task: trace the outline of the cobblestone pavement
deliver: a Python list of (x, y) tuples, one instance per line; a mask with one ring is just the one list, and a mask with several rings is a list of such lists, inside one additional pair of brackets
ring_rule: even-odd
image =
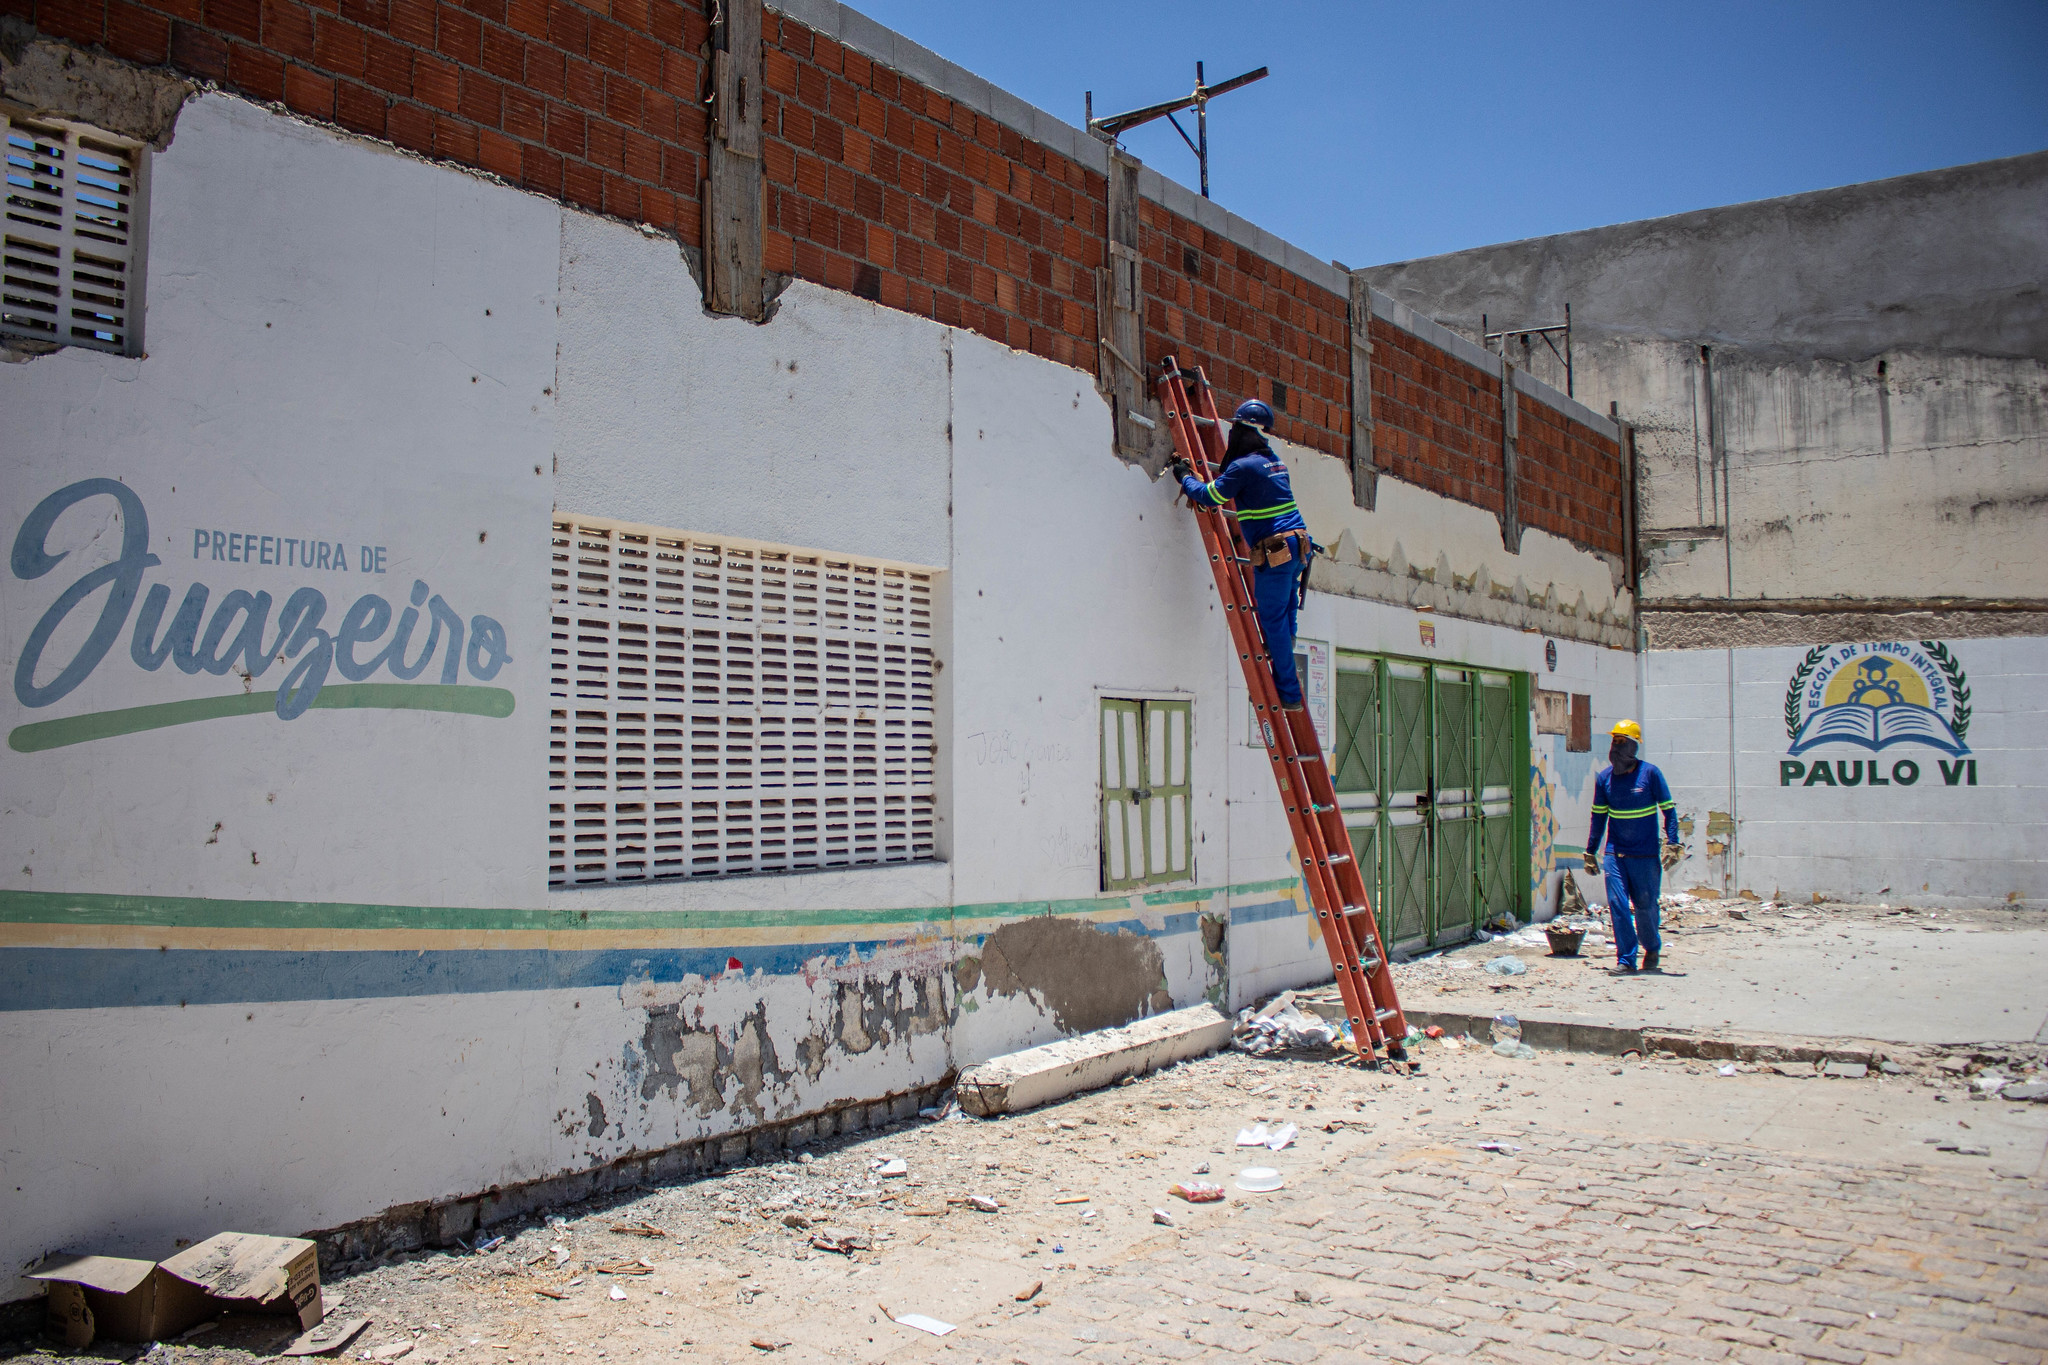
[[(1219, 1055), (1012, 1118), (909, 1124), (496, 1228), (485, 1250), (433, 1250), (325, 1271), (332, 1319), (370, 1318), (336, 1365), (609, 1365), (765, 1361), (786, 1365), (1117, 1365), (1231, 1357), (1280, 1362), (1624, 1360), (2042, 1361), (2048, 1344), (2048, 1106), (1971, 1098), (1970, 1079), (1931, 1067), (1859, 1080), (1803, 1079), (1676, 1058), (1616, 1059), (1546, 1053), (1522, 1061), (1446, 1041), (1424, 1047), (1423, 1075), (1399, 1077), (1320, 1062)], [(272, 1365), (293, 1333), (275, 1320), (231, 1317), (186, 1340), (150, 1347), (142, 1365)], [(1283, 1190), (1189, 1206), (1166, 1193), (1174, 1180), (1219, 1180), (1254, 1162), (1285, 1173)], [(1233, 1146), (1241, 1124), (1298, 1124), (1299, 1138), (1280, 1152)], [(14, 1365), (55, 1365), (60, 1355), (33, 1337), (0, 1345)], [(889, 1320), (912, 1312), (958, 1324), (940, 1337)], [(86, 1355), (132, 1361), (144, 1348), (106, 1341)], [(891, 1156), (908, 1167), (900, 1179), (880, 1174)]]
[(1468, 1135), (1444, 1129), (1400, 1155), (1353, 1155), (1316, 1179), (1244, 1204), (1210, 1230), (1166, 1241), (1070, 1285), (1047, 1307), (949, 1336), (941, 1358), (996, 1361), (1167, 1361), (1240, 1355), (1279, 1362), (1657, 1360), (1799, 1361), (2041, 1361), (2048, 1352), (2048, 1206), (2035, 1184), (1723, 1149), (1681, 1142), (1627, 1142), (1590, 1136), (1511, 1155), (1476, 1152)]

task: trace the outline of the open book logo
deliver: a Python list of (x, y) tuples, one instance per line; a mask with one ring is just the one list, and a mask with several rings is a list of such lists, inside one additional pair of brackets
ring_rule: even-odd
[(1920, 744), (1959, 756), (1970, 751), (1965, 741), (1971, 717), (1968, 678), (1952, 651), (1941, 641), (1822, 644), (1809, 651), (1791, 678), (1785, 700), (1785, 720), (1792, 756), (1830, 742), (1857, 745), (1876, 752), (1895, 744)]

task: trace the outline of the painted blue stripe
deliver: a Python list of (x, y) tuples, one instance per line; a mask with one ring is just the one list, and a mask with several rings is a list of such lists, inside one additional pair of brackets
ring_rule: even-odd
[(1236, 925), (1257, 923), (1293, 917), (1302, 917), (1306, 914), (1292, 898), (1272, 901), (1249, 906), (1232, 906), (1231, 911), (1231, 924)]
[[(616, 989), (629, 982), (677, 983), (689, 976), (718, 978), (737, 957), (745, 971), (793, 976), (820, 959), (845, 963), (855, 951), (864, 959), (901, 940), (868, 939), (835, 942), (682, 949), (236, 950), (15, 947), (0, 950), (0, 1012), (386, 998), (570, 989)], [(1199, 932), (1199, 912), (1167, 914), (1156, 931), (1136, 919), (1095, 923), (1100, 930), (1161, 938)]]

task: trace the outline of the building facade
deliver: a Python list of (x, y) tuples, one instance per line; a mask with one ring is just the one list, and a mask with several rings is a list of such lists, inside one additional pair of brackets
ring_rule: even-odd
[[(1282, 410), (1282, 451), (1320, 541), (1299, 650), (1353, 831), (1397, 942), (1414, 949), (1549, 906), (1591, 799), (1591, 745), (1547, 717), (1627, 712), (1637, 695), (1616, 424), (1414, 312), (844, 9), (807, 3), (710, 26), (696, 7), (227, 12), (35, 2), (0, 65), (12, 204), (1, 394), (10, 564), (0, 616), (9, 680), (0, 913), (0, 1251), (18, 1271), (59, 1248), (153, 1255), (224, 1228), (324, 1233), (332, 1256), (450, 1239), (543, 1202), (679, 1173), (911, 1112), (973, 1060), (1206, 999), (1228, 1007), (1328, 974), (1190, 515), (1161, 475), (1157, 409), (1128, 373), (1171, 354)], [(702, 115), (714, 50), (763, 77)]]

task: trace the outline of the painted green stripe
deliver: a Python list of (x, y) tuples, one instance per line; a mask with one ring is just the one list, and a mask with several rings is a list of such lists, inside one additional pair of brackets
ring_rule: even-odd
[[(215, 719), (275, 712), (275, 692), (248, 692), (97, 712), (22, 725), (11, 731), (8, 745), (17, 752), (36, 752), (128, 734)], [(514, 713), (515, 695), (504, 688), (434, 684), (368, 683), (325, 686), (310, 704), (315, 709), (390, 709), (434, 711), (502, 718)]]
[[(0, 890), (0, 923), (75, 924), (194, 928), (397, 929), (487, 931), (760, 928), (917, 924), (957, 919), (1001, 919), (1114, 911), (1129, 899), (1116, 897), (866, 910), (727, 910), (693, 911), (433, 907), (345, 903), (230, 900), (190, 897)], [(1150, 893), (1142, 898), (1147, 905), (1190, 903), (1223, 894), (1240, 896), (1291, 890), (1299, 879), (1288, 879)]]

